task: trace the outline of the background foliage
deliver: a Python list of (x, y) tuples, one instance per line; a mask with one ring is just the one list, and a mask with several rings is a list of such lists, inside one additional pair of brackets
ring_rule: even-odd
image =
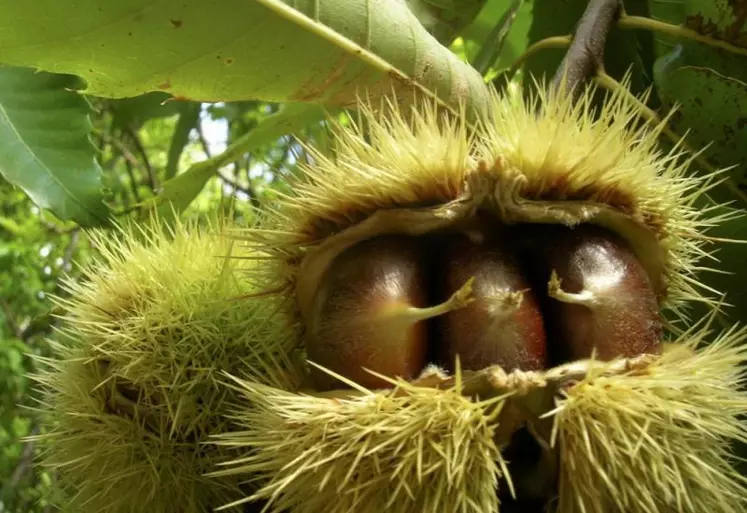
[[(354, 95), (364, 89), (374, 96), (393, 90), (405, 97), (414, 91), (437, 94), (445, 103), (466, 99), (479, 115), (487, 97), (485, 83), (512, 88), (523, 75), (552, 76), (565, 52), (559, 43), (524, 56), (536, 42), (571, 34), (587, 3), (583, 0), (364, 0), (187, 2), (134, 0), (87, 2), (82, 9), (73, 1), (41, 0), (33, 2), (0, 1), (0, 213), (0, 512), (47, 511), (55, 476), (33, 467), (33, 447), (20, 439), (39, 430), (30, 409), (35, 400), (27, 375), (34, 370), (29, 354), (48, 355), (48, 337), (54, 337), (55, 316), (48, 295), (59, 294), (58, 279), (65, 274), (74, 278), (93, 253), (83, 228), (110, 224), (112, 218), (142, 219), (153, 208), (193, 218), (223, 207), (247, 222), (285, 183), (307, 157), (299, 141), (325, 144), (325, 112), (344, 120)], [(629, 72), (631, 90), (638, 94), (650, 91), (646, 106), (661, 116), (679, 104), (669, 126), (697, 149), (708, 145), (703, 155), (714, 167), (731, 167), (710, 198), (723, 209), (744, 207), (747, 195), (747, 0), (628, 0), (623, 3), (628, 17), (611, 33), (605, 56), (605, 72), (618, 81)], [(712, 275), (709, 279), (734, 305), (721, 320), (723, 324), (747, 320), (747, 277), (743, 245), (720, 244), (716, 268), (733, 274)], [(715, 235), (747, 239), (745, 220), (736, 220), (716, 230)], [(659, 20), (681, 29), (670, 34), (641, 25), (640, 19)], [(692, 167), (695, 173), (707, 166), (701, 159)]]

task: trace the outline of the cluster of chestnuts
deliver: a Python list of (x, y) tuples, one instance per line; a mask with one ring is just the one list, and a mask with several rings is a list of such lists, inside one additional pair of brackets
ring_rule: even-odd
[[(645, 270), (628, 244), (614, 233), (596, 225), (583, 225), (571, 228), (559, 225), (528, 224), (505, 227), (483, 220), (461, 229), (418, 237), (399, 235), (378, 236), (361, 242), (339, 255), (327, 270), (315, 300), (307, 337), (307, 358), (370, 389), (392, 386), (365, 369), (393, 378), (415, 379), (429, 363), (453, 371), (457, 355), (462, 369), (477, 370), (496, 364), (507, 370), (540, 370), (592, 356), (602, 360), (659, 352), (662, 327), (657, 298)], [(314, 385), (319, 391), (342, 386), (340, 382), (322, 371), (313, 372)]]

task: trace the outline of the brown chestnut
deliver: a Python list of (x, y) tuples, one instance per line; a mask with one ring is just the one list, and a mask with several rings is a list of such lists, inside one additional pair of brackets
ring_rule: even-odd
[[(443, 304), (428, 308), (427, 273), (422, 242), (415, 238), (403, 236), (384, 236), (363, 241), (346, 250), (335, 259), (325, 273), (315, 298), (307, 340), (307, 359), (367, 388), (388, 388), (392, 384), (372, 374), (367, 369), (391, 378), (398, 377), (409, 380), (418, 376), (427, 363), (428, 334), (425, 320), (469, 303), (469, 287), (464, 288)], [(314, 385), (319, 391), (343, 385), (327, 373), (313, 367), (311, 372)]]
[(506, 370), (539, 370), (547, 367), (546, 337), (542, 316), (538, 302), (515, 257), (509, 250), (511, 241), (500, 237), (477, 240), (466, 235), (451, 235), (441, 240), (440, 266), (447, 293), (451, 293), (469, 278), (474, 276), (473, 291), (474, 302), (467, 307), (449, 312), (437, 320), (439, 326), (442, 364), (452, 371), (458, 353), (461, 367), (467, 370), (477, 370), (492, 365), (500, 365)]
[(660, 352), (662, 325), (657, 297), (644, 268), (627, 242), (615, 233), (596, 225), (581, 225), (574, 228), (547, 225), (518, 228), (517, 232), (528, 236), (525, 255), (538, 288), (543, 282), (548, 295), (544, 309), (546, 327), (552, 338), (551, 352), (559, 359), (555, 363), (587, 358), (595, 351), (596, 358), (603, 360)]

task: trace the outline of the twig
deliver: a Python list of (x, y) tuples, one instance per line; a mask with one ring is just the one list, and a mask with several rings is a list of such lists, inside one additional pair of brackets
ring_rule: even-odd
[(202, 147), (203, 151), (208, 159), (212, 157), (208, 142), (205, 137), (203, 132), (201, 123), (198, 122), (195, 127), (198, 137), (198, 139)]
[(72, 256), (76, 246), (79, 240), (80, 232), (80, 228), (76, 226), (76, 229), (71, 233), (71, 237), (69, 242), (66, 247), (63, 254), (62, 265), (61, 264), (62, 269), (68, 272), (70, 271), (71, 265)]
[(125, 130), (132, 141), (137, 151), (141, 158), (147, 172), (151, 189), (154, 193), (158, 191), (159, 185), (157, 177), (152, 167), (147, 154), (137, 133), (133, 128), (129, 127)]
[(129, 176), (131, 189), (136, 203), (140, 203), (141, 201), (138, 190), (138, 184), (134, 174), (133, 168), (131, 163), (129, 159), (125, 159), (125, 164), (128, 175)]
[[(252, 180), (250, 171), (250, 167), (252, 160), (251, 155), (247, 155), (246, 162), (247, 168), (246, 173), (247, 181), (248, 185), (246, 194), (247, 194), (253, 207), (258, 208), (261, 206), (261, 203), (252, 184)], [(241, 172), (241, 166), (237, 161), (234, 165), (234, 173), (237, 178), (240, 170)]]
[(228, 178), (219, 172), (218, 175), (222, 181), (231, 187), (235, 190), (243, 193), (247, 195), (250, 201), (254, 207), (259, 207), (260, 205), (258, 198), (256, 197), (256, 193), (251, 187), (247, 188)]
[[(19, 461), (14, 470), (11, 476), (10, 481), (6, 486), (6, 489), (15, 489), (19, 484), (28, 471), (33, 459), (35, 444), (34, 440), (27, 442), (24, 448)], [(39, 431), (39, 426), (35, 424), (29, 436), (35, 436)]]
[(120, 193), (120, 199), (121, 203), (125, 208), (129, 207), (132, 201), (129, 190), (126, 186), (120, 174), (113, 171), (113, 170), (121, 156), (120, 154), (116, 154), (106, 163), (105, 167), (113, 176), (119, 186), (117, 189)]
[[(252, 184), (251, 169), (253, 158), (251, 153), (247, 153), (244, 163), (246, 171), (246, 179), (252, 194), (251, 193), (250, 199), (253, 207), (257, 208), (261, 208), (261, 203)], [(237, 161), (236, 165), (236, 169), (240, 169), (240, 167)]]
[[(586, 66), (590, 63), (599, 67), (603, 64), (604, 42), (612, 24), (623, 30), (648, 30), (694, 41), (739, 55), (747, 55), (747, 48), (740, 47), (727, 41), (703, 35), (692, 29), (640, 16), (632, 16), (625, 13), (621, 0), (591, 0), (578, 26), (572, 43), (571, 36), (555, 36), (546, 38), (533, 44), (519, 56), (509, 70), (497, 78), (510, 79), (529, 57), (538, 52), (547, 49), (571, 46), (578, 46), (579, 55), (574, 55), (573, 58), (581, 58), (579, 64)], [(584, 54), (595, 49), (599, 50), (598, 56)], [(588, 41), (580, 41), (578, 36), (586, 34)], [(566, 63), (565, 59), (558, 72), (560, 73)], [(572, 54), (570, 49), (566, 59)], [(592, 43), (591, 47), (583, 45)], [(560, 80), (556, 74), (556, 82)], [(587, 26), (582, 27), (585, 21)]]
[(565, 94), (578, 95), (580, 91), (577, 86), (582, 85), (595, 76), (597, 72), (604, 70), (604, 54), (608, 33), (621, 14), (622, 0), (591, 0), (588, 5), (576, 29), (570, 46), (554, 77), (554, 88), (563, 90)]
[(101, 138), (109, 144), (116, 148), (124, 158), (134, 166), (140, 167), (140, 163), (136, 157), (132, 153), (120, 140), (102, 132), (99, 132)]

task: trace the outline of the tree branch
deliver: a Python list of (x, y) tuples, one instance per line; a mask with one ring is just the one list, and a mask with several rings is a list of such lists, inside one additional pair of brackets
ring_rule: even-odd
[(202, 147), (203, 151), (208, 159), (212, 157), (208, 142), (205, 137), (203, 132), (201, 123), (198, 122), (195, 127), (196, 132), (200, 143)]
[(71, 269), (71, 263), (74, 251), (78, 243), (80, 234), (80, 228), (76, 227), (71, 234), (71, 238), (64, 251), (62, 262), (61, 266), (64, 271), (69, 272)]
[[(34, 455), (35, 441), (31, 441), (26, 443), (19, 461), (14, 470), (11, 476), (10, 481), (6, 486), (9, 489), (15, 489), (20, 483), (30, 468)], [(29, 436), (35, 436), (39, 431), (39, 426), (35, 424)]]
[(139, 166), (140, 164), (138, 160), (123, 143), (116, 138), (102, 132), (98, 132), (100, 133), (102, 139), (117, 149), (124, 158), (127, 161), (134, 166)]
[[(250, 192), (249, 197), (253, 207), (257, 208), (261, 208), (261, 203), (252, 184), (251, 169), (251, 165), (253, 161), (252, 155), (250, 153), (246, 155), (244, 162), (246, 173), (246, 179), (249, 186), (248, 188)], [(235, 169), (235, 174), (238, 178), (238, 173), (241, 169), (241, 165), (236, 161), (234, 171)]]
[(579, 93), (578, 85), (583, 85), (596, 75), (598, 71), (604, 70), (604, 54), (608, 33), (622, 13), (622, 0), (590, 0), (588, 5), (576, 28), (569, 48), (555, 75), (553, 85), (556, 90), (560, 89), (566, 94), (572, 94), (575, 98)]
[(148, 156), (136, 131), (132, 127), (127, 127), (127, 133), (134, 145), (137, 152), (140, 156), (147, 172), (149, 181), (151, 188), (154, 193), (159, 189), (159, 183), (156, 175), (150, 163)]
[(251, 182), (248, 188), (241, 185), (235, 181), (230, 179), (222, 174), (223, 173), (218, 172), (218, 176), (223, 182), (231, 187), (236, 191), (241, 192), (247, 195), (250, 201), (255, 208), (261, 206), (259, 200), (256, 195), (256, 193), (251, 186)]
[(125, 164), (127, 172), (130, 182), (131, 190), (134, 197), (136, 203), (140, 203), (141, 201), (138, 190), (138, 184), (134, 174), (132, 165), (129, 159), (125, 158)]

